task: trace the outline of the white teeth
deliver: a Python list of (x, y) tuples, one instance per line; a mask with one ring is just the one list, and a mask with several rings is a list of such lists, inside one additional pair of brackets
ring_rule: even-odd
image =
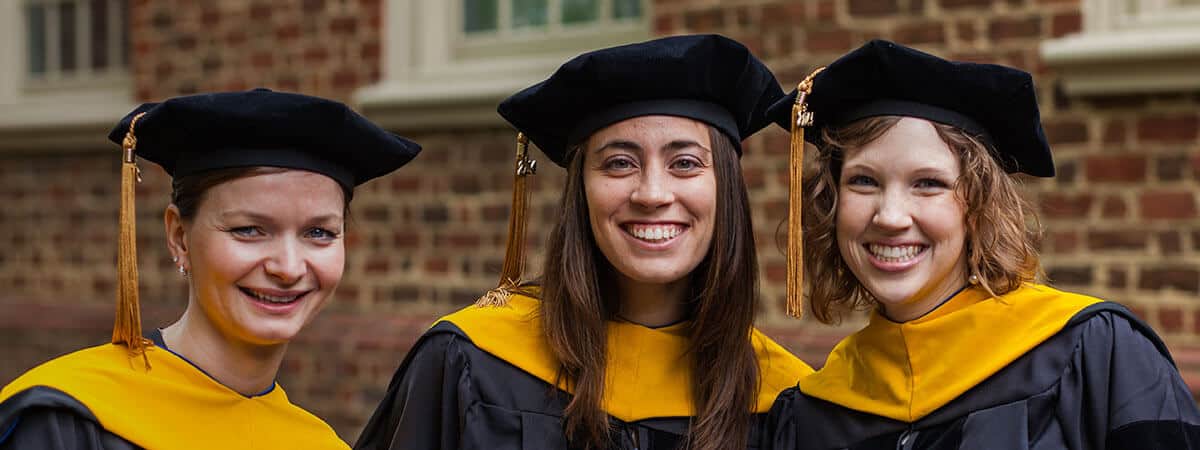
[(913, 258), (923, 251), (923, 246), (916, 245), (894, 246), (887, 246), (875, 244), (869, 244), (869, 251), (876, 257), (886, 262), (902, 262)]
[(679, 225), (626, 225), (626, 231), (639, 239), (649, 241), (659, 241), (674, 238), (682, 232), (683, 227)]
[(249, 289), (244, 289), (243, 291), (258, 299), (272, 303), (289, 303), (295, 301), (300, 295), (289, 296), (281, 297), (273, 296)]

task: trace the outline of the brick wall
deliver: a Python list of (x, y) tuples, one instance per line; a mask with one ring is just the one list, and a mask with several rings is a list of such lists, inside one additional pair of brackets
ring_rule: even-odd
[[(1198, 94), (1080, 98), (1060, 94), (1056, 73), (1038, 59), (1038, 42), (1080, 29), (1079, 0), (656, 0), (652, 22), (656, 33), (719, 32), (747, 43), (788, 85), (871, 37), (886, 37), (952, 58), (1005, 63), (1035, 72), (1045, 123), (1061, 174), (1053, 180), (1029, 180), (1029, 195), (1041, 204), (1048, 237), (1043, 247), (1046, 269), (1056, 285), (1126, 303), (1165, 335), (1194, 387), (1200, 384), (1200, 311), (1194, 299), (1200, 291), (1200, 227), (1195, 196), (1200, 169)], [(334, 301), (291, 347), (280, 376), (292, 399), (330, 421), (345, 439), (354, 440), (410, 344), (433, 318), (466, 304), (495, 283), (502, 252), (511, 182), (512, 131), (500, 127), (408, 133), (427, 150), (406, 169), (359, 187), (352, 208), (346, 275)], [(51, 356), (108, 340), (112, 310), (118, 177), (115, 147), (66, 149), (52, 154), (0, 153), (0, 245), (0, 338), (19, 344), (0, 356), (0, 384)], [(221, 2), (137, 1), (132, 7), (135, 89), (140, 100), (150, 101), (192, 92), (265, 86), (348, 100), (354, 89), (379, 79), (380, 1), (269, 1), (230, 0)], [(766, 299), (759, 323), (771, 334), (816, 366), (837, 339), (861, 324), (852, 320), (837, 328), (789, 320), (781, 314), (786, 270), (776, 239), (786, 206), (787, 133), (773, 128), (748, 140), (742, 163), (750, 189)], [(172, 269), (162, 236), (161, 212), (166, 203), (168, 179), (149, 164), (138, 192), (140, 263), (147, 326), (162, 326), (176, 319), (186, 303), (186, 284)], [(560, 188), (562, 171), (547, 163), (536, 177), (530, 242), (536, 258)]]

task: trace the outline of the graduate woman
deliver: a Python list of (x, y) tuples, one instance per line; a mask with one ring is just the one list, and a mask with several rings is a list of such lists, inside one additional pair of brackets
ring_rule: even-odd
[[(34, 368), (4, 388), (0, 396), (0, 449), (330, 449), (349, 448), (325, 422), (291, 403), (275, 378), (289, 342), (328, 302), (340, 280), (344, 268), (346, 214), (354, 186), (400, 167), (420, 152), (418, 145), (378, 128), (339, 102), (301, 95), (257, 90), (244, 92), (195, 95), (142, 105), (122, 120), (109, 137), (124, 146), (122, 215), (119, 261), (120, 294), (113, 343), (78, 351)], [(171, 200), (164, 214), (167, 246), (179, 273), (188, 280), (188, 307), (174, 324), (142, 334), (138, 311), (133, 219), (133, 192), (138, 160), (158, 163), (174, 179)]]
[(510, 97), (499, 106), (500, 113), (567, 173), (558, 219), (549, 236), (543, 276), (532, 285), (519, 283), (525, 177), (534, 166), (519, 148), (514, 211), (501, 286), (475, 305), (443, 318), (422, 337), (406, 357), (356, 446), (361, 449), (706, 449), (747, 448), (756, 414), (765, 412), (778, 393), (812, 370), (753, 328), (758, 277), (747, 196), (739, 162), (741, 140), (768, 125), (764, 109), (784, 94), (769, 71), (742, 45), (717, 35), (673, 37), (590, 52), (569, 61), (548, 79)]
[(812, 311), (817, 320), (831, 324), (853, 309), (873, 309), (868, 326), (839, 342), (822, 369), (782, 394), (771, 410), (765, 447), (777, 449), (1200, 449), (1200, 415), (1168, 352), (1154, 332), (1121, 305), (1035, 283), (1040, 270), (1036, 248), (1037, 224), (1008, 171), (1049, 178), (1055, 171), (1043, 132), (1030, 74), (1004, 66), (952, 62), (889, 42), (873, 41), (834, 62), (800, 90), (808, 95), (778, 103), (771, 111), (783, 124), (811, 124), (803, 136), (818, 146), (817, 172), (805, 182), (805, 261)]

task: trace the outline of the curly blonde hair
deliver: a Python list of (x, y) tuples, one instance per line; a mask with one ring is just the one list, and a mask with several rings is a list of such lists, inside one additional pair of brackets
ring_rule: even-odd
[[(1004, 171), (993, 152), (981, 139), (953, 126), (930, 121), (940, 137), (957, 156), (962, 170), (954, 186), (956, 194), (965, 206), (964, 227), (966, 231), (965, 245), (967, 273), (975, 277), (979, 285), (993, 296), (1002, 295), (1040, 277), (1041, 271), (1037, 247), (1042, 235), (1040, 223), (1030, 204), (1020, 193), (1018, 181)], [(814, 173), (807, 175), (803, 189), (808, 198), (803, 216), (804, 240), (804, 271), (809, 284), (808, 300), (815, 318), (825, 324), (837, 324), (849, 312), (872, 308), (876, 303), (874, 298), (849, 269), (838, 248), (836, 230), (839, 178), (845, 150), (860, 147), (880, 137), (898, 123), (902, 116), (877, 116), (858, 120), (843, 126), (823, 129)]]

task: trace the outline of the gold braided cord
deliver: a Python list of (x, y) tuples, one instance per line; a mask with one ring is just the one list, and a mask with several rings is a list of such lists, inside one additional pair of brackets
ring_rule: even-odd
[(802, 214), (803, 200), (803, 163), (805, 147), (805, 128), (812, 125), (812, 112), (808, 111), (806, 100), (812, 89), (815, 76), (825, 69), (821, 66), (798, 84), (796, 99), (792, 109), (791, 120), (791, 136), (789, 160), (789, 175), (787, 263), (786, 312), (790, 317), (799, 318), (803, 317), (803, 283), (804, 279)]
[(526, 217), (530, 196), (528, 177), (536, 173), (536, 161), (528, 157), (528, 138), (522, 133), (518, 133), (512, 196), (512, 205), (509, 218), (505, 255), (498, 286), (486, 293), (476, 301), (476, 306), (502, 306), (507, 304), (508, 299), (521, 284), (525, 260)]

